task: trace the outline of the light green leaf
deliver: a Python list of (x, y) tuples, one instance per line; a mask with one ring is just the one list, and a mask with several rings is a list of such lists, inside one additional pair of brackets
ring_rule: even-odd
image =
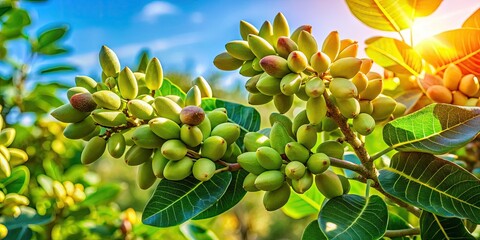
[(165, 78), (164, 77), (162, 85), (159, 91), (156, 91), (155, 96), (160, 96), (175, 95), (180, 97), (183, 99), (185, 99), (186, 93), (182, 90), (176, 85), (172, 83), (169, 79)]
[(77, 69), (77, 68), (71, 65), (57, 65), (53, 66), (48, 66), (43, 68), (39, 70), (40, 74), (56, 73), (61, 72), (72, 71), (76, 71)]
[(383, 140), (390, 146), (400, 151), (426, 152), (436, 154), (441, 154), (449, 152), (463, 146), (474, 138), (480, 131), (480, 108), (463, 107), (446, 104), (432, 104), (414, 113), (394, 120), (385, 125), (383, 132)]
[(379, 181), (383, 189), (388, 193), (398, 198), (407, 203), (440, 216), (449, 217), (467, 218), (476, 223), (480, 223), (480, 180), (462, 168), (451, 162), (438, 158), (433, 155), (426, 153), (400, 152), (392, 156), (390, 166), (380, 170)]
[(461, 239), (468, 240), (466, 239), (474, 240), (475, 238), (468, 232), (463, 223), (461, 219), (455, 218), (447, 218), (441, 217), (425, 211), (423, 211), (420, 218), (420, 223), (421, 235), (422, 239)]
[(28, 186), (30, 179), (30, 174), (29, 169), (25, 166), (18, 166), (14, 168), (13, 169), (10, 176), (6, 178), (1, 179), (0, 181), (0, 185), (3, 185), (7, 191), (6, 193), (17, 193), (21, 194), (25, 191)]
[(190, 240), (217, 240), (218, 238), (215, 234), (215, 233), (210, 230), (194, 224), (192, 223), (186, 223), (180, 227), (180, 230), (185, 237)]
[(88, 195), (83, 202), (79, 203), (79, 205), (84, 206), (93, 206), (102, 204), (107, 203), (115, 199), (120, 192), (121, 190), (120, 186), (117, 184), (106, 184), (99, 186), (96, 190), (96, 191), (91, 194)]
[(462, 28), (480, 28), (480, 8), (479, 8), (463, 23)]
[(217, 202), (220, 197), (225, 193), (228, 186), (231, 181), (232, 177), (230, 172), (225, 172), (214, 175), (209, 181), (201, 182), (190, 176), (183, 180), (177, 181), (162, 180), (158, 185), (152, 197), (147, 204), (142, 215), (142, 222), (148, 225), (160, 227), (166, 227), (178, 225), (194, 217)]
[(58, 27), (50, 28), (38, 34), (38, 49), (41, 49), (49, 45), (54, 43), (63, 37), (67, 31), (68, 27), (66, 26), (62, 26)]
[(281, 208), (284, 213), (288, 216), (295, 219), (299, 219), (311, 215), (316, 215), (320, 211), (321, 205), (324, 199), (325, 199), (323, 195), (319, 192), (314, 184), (312, 187), (303, 194), (298, 194), (293, 191), (291, 193), (288, 202)]
[[(389, 212), (389, 217), (388, 221), (387, 230), (399, 230), (412, 228), (412, 226), (405, 220), (396, 214), (392, 212)], [(411, 238), (406, 237), (395, 237), (397, 238), (392, 238), (392, 240), (407, 240)]]
[(411, 47), (405, 43), (396, 39), (387, 37), (373, 37), (366, 40), (365, 42), (367, 46), (365, 50), (367, 55), (378, 64), (386, 69), (399, 74), (409, 74), (417, 76), (422, 72), (423, 65), (421, 56)]
[(388, 220), (388, 212), (387, 207), (382, 198), (376, 195), (373, 195), (367, 199), (358, 195), (343, 195), (328, 200), (326, 204), (321, 209), (318, 220), (322, 232), (330, 239), (334, 239), (338, 240), (343, 239), (348, 239), (352, 240), (356, 239), (360, 240), (369, 239), (378, 239), (382, 237), (386, 231)]
[(462, 28), (443, 32), (424, 40), (414, 47), (426, 61), (434, 67), (435, 72), (442, 72), (452, 63), (457, 65), (461, 69), (464, 74), (471, 73), (475, 75), (480, 75), (480, 28)]
[(305, 228), (305, 229), (302, 235), (302, 240), (327, 240), (327, 238), (323, 232), (321, 231), (317, 220), (313, 221)]

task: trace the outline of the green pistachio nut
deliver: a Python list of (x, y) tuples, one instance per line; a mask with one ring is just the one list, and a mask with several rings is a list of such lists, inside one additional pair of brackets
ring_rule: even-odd
[(267, 103), (273, 100), (273, 96), (260, 93), (249, 93), (248, 96), (248, 103), (251, 105), (262, 105)]
[(24, 150), (16, 148), (8, 148), (8, 151), (10, 155), (10, 158), (9, 163), (11, 167), (14, 167), (22, 164), (28, 161), (28, 156), (27, 154)]
[(162, 155), (161, 150), (162, 149), (158, 149), (153, 153), (152, 162), (152, 169), (156, 177), (161, 179), (164, 178), (164, 171), (165, 167), (169, 161), (169, 160)]
[(319, 153), (323, 153), (330, 157), (333, 157), (339, 159), (343, 159), (344, 151), (345, 151), (343, 145), (340, 143), (334, 140), (329, 140), (322, 143), (317, 147), (316, 152)]
[(164, 178), (168, 180), (177, 181), (182, 180), (186, 178), (190, 175), (191, 175), (193, 166), (193, 161), (190, 157), (186, 156), (181, 159), (177, 161), (169, 161), (166, 165), (164, 171)]
[(115, 158), (120, 158), (124, 154), (126, 147), (126, 142), (124, 137), (123, 134), (119, 133), (115, 133), (111, 135), (107, 142), (107, 149), (110, 155)]
[(302, 83), (302, 78), (300, 74), (292, 73), (285, 75), (280, 82), (280, 89), (283, 94), (287, 96), (292, 96), (297, 92), (298, 92)]
[(93, 131), (94, 131), (97, 125), (95, 123), (92, 117), (88, 115), (88, 117), (81, 121), (76, 123), (71, 123), (66, 126), (63, 132), (64, 136), (70, 139), (80, 139), (88, 135)]
[[(397, 102), (396, 105), (394, 112), (391, 114), (396, 118), (403, 116), (407, 109), (407, 107), (403, 104), (399, 102)], [(466, 107), (467, 106), (476, 106), (478, 99), (472, 99), (475, 101), (472, 101), (474, 104), (469, 105), (467, 101)]]
[(251, 63), (252, 69), (256, 71), (256, 72), (263, 73), (263, 70), (260, 65), (260, 59), (255, 57), (252, 61), (251, 59)]
[(338, 31), (331, 31), (327, 36), (323, 42), (322, 48), (322, 52), (329, 56), (330, 59), (332, 60), (336, 59), (338, 54), (339, 54), (340, 48), (340, 39)]
[(167, 118), (179, 124), (181, 123), (180, 118), (180, 112), (182, 111), (182, 107), (181, 107), (174, 101), (169, 98), (160, 96), (155, 98), (153, 106), (158, 116), (161, 117)]
[(312, 173), (311, 173), (308, 171), (306, 171), (304, 175), (299, 179), (292, 179), (292, 188), (296, 193), (301, 194), (305, 193), (308, 189), (309, 190), (313, 183), (314, 179)]
[(298, 139), (298, 131), (299, 127), (305, 124), (309, 124), (308, 118), (307, 117), (306, 110), (303, 110), (299, 112), (294, 118), (292, 126), (292, 131), (297, 137)]
[(96, 89), (98, 83), (93, 79), (91, 77), (85, 76), (81, 75), (83, 76), (76, 76), (75, 79), (75, 85), (78, 87), (82, 87), (86, 89), (87, 89), (88, 92), (93, 93), (97, 90)]
[(280, 154), (272, 148), (270, 147), (262, 146), (264, 147), (259, 147), (256, 151), (256, 157), (259, 164), (264, 168), (268, 170), (279, 170), (282, 164), (283, 160)]
[(285, 180), (284, 174), (278, 170), (269, 170), (259, 174), (255, 180), (255, 187), (259, 189), (259, 190), (268, 191), (272, 191), (277, 189), (281, 187), (283, 184)]
[(312, 31), (312, 26), (310, 25), (302, 25), (300, 26), (294, 30), (290, 36), (290, 40), (291, 38), (294, 42), (298, 43), (298, 39), (300, 34), (302, 31), (307, 31), (305, 32), (311, 33)]
[(257, 58), (261, 59), (266, 56), (270, 55), (274, 55), (277, 53), (276, 52), (273, 46), (267, 40), (260, 36), (250, 34), (249, 36), (248, 34), (248, 44), (250, 48), (253, 53)]
[(262, 58), (261, 59), (259, 63), (262, 69), (269, 75), (276, 78), (281, 78), (285, 76), (287, 74), (291, 72), (288, 65), (288, 61), (286, 59), (279, 56), (273, 55), (269, 55)]
[(115, 77), (119, 74), (120, 70), (120, 63), (118, 58), (114, 51), (104, 45), (101, 49), (99, 55), (99, 61), (102, 69), (106, 76), (111, 77)]
[[(264, 21), (264, 22), (260, 28), (258, 35), (260, 37), (270, 44), (272, 46), (274, 46), (276, 44), (276, 40), (273, 33), (273, 28), (272, 24), (268, 21)], [(249, 41), (251, 40), (246, 39)], [(259, 58), (261, 58), (260, 56)]]
[(10, 153), (9, 149), (11, 149), (4, 146), (5, 145), (0, 145), (0, 155), (3, 155), (7, 161), (10, 161), (11, 155), (10, 157)]
[(100, 158), (103, 154), (105, 152), (106, 146), (106, 141), (103, 137), (96, 136), (89, 140), (84, 149), (81, 155), (81, 162), (84, 164), (90, 164), (94, 162)]
[(287, 203), (290, 196), (290, 192), (291, 192), (289, 185), (285, 182), (286, 183), (283, 183), (281, 187), (276, 190), (272, 191), (267, 191), (264, 196), (263, 199), (263, 204), (266, 210), (269, 211), (273, 211), (278, 209), (285, 205)]
[(304, 164), (298, 161), (292, 161), (288, 163), (285, 168), (285, 173), (287, 177), (293, 180), (297, 180), (301, 178), (305, 175), (306, 171), (306, 168)]
[(110, 90), (109, 85), (108, 87), (105, 83), (101, 82), (99, 83), (98, 83), (96, 87), (96, 91), (106, 90)]
[(138, 94), (136, 95), (142, 95), (144, 94), (149, 95), (151, 94), (151, 90), (146, 86), (145, 77), (145, 73), (138, 72), (134, 72), (135, 79), (137, 80), (138, 90)]
[(138, 99), (134, 99), (129, 101), (128, 101), (127, 105), (128, 109), (132, 116), (144, 120), (150, 120), (154, 118), (155, 116), (155, 111), (152, 105), (142, 100)]
[(335, 104), (338, 108), (343, 116), (346, 118), (353, 118), (357, 116), (360, 112), (360, 105), (358, 100), (354, 98), (337, 98), (339, 99), (335, 99)]
[(249, 79), (245, 84), (245, 89), (250, 93), (259, 93), (259, 91), (256, 86), (260, 78), (261, 74), (257, 74)]
[(244, 145), (247, 152), (255, 152), (258, 148), (263, 147), (270, 147), (270, 139), (266, 136), (260, 133), (256, 132), (249, 132), (245, 134), (244, 139)]
[(140, 188), (145, 190), (151, 187), (155, 182), (157, 178), (156, 177), (153, 171), (152, 165), (152, 161), (148, 160), (139, 166), (137, 176), (137, 181), (138, 185)]
[(260, 190), (254, 186), (256, 185), (254, 184), (257, 177), (258, 176), (252, 173), (249, 173), (244, 179), (242, 187), (243, 187), (243, 189), (249, 192), (256, 192)]
[(364, 91), (360, 92), (360, 94), (359, 98), (363, 100), (372, 100), (376, 98), (379, 96), (383, 89), (383, 79), (379, 78), (377, 79), (369, 80), (366, 88)]
[(16, 130), (13, 128), (6, 128), (0, 131), (0, 145), (2, 145), (6, 147), (9, 147), (13, 142), (15, 138), (16, 134)]
[(284, 126), (284, 125), (278, 122), (275, 122), (272, 127), (271, 130), (270, 135), (270, 139), (271, 147), (277, 151), (280, 155), (285, 154), (285, 145), (289, 143), (294, 141), (294, 140), (288, 133), (288, 132)]
[(127, 123), (126, 115), (123, 112), (119, 111), (110, 110), (96, 109), (98, 110), (94, 110), (91, 114), (92, 117), (95, 122), (102, 126), (109, 127), (113, 127), (123, 125)]
[(333, 62), (330, 67), (330, 74), (335, 78), (344, 78), (348, 79), (352, 78), (359, 72), (362, 62), (360, 59), (352, 57), (349, 57), (345, 58), (339, 59)]
[(311, 66), (318, 74), (322, 74), (328, 70), (331, 64), (331, 60), (329, 56), (326, 54), (322, 52), (317, 52), (313, 54), (310, 59)]
[(294, 96), (292, 95), (288, 96), (281, 93), (279, 94), (278, 94), (273, 97), (274, 103), (274, 105), (278, 112), (282, 114), (287, 112), (293, 106)]
[(304, 53), (308, 60), (310, 60), (313, 54), (315, 54), (318, 50), (318, 46), (316, 41), (312, 34), (306, 31), (301, 31), (299, 35), (297, 43), (298, 45), (298, 49), (302, 52)]
[(181, 140), (175, 139), (170, 139), (165, 142), (161, 147), (161, 152), (163, 156), (172, 161), (176, 161), (182, 159), (187, 153), (187, 148), (185, 144)]
[[(181, 107), (185, 107), (185, 105), (184, 101), (180, 96), (174, 95), (166, 95), (165, 97), (171, 100), (176, 103)], [(152, 104), (154, 102), (153, 100)]]
[(117, 81), (117, 85), (119, 89), (121, 96), (125, 99), (135, 99), (138, 94), (138, 88), (137, 81), (134, 74), (133, 73), (128, 67), (125, 67), (119, 74)]
[(277, 41), (277, 43), (276, 47), (278, 55), (286, 59), (287, 59), (290, 53), (299, 49), (298, 48), (297, 44), (290, 38), (286, 37), (279, 37)]
[(371, 114), (371, 115), (376, 121), (380, 121), (385, 119), (389, 117), (394, 112), (397, 105), (395, 100), (393, 98), (386, 96), (380, 96), (372, 100), (373, 110)]
[(148, 124), (149, 124), (151, 131), (161, 138), (166, 139), (164, 140), (175, 139), (179, 139), (180, 137), (180, 126), (176, 123), (170, 119), (161, 117), (157, 117), (150, 120)]
[(161, 147), (165, 140), (161, 138), (154, 133), (149, 126), (150, 125), (142, 125), (138, 127), (137, 127), (133, 133), (132, 135), (132, 139), (135, 144), (143, 148), (152, 149)]
[(210, 123), (212, 129), (216, 127), (216, 126), (220, 124), (225, 123), (228, 121), (228, 117), (226, 112), (220, 111), (211, 111), (206, 114), (208, 119), (209, 119)]
[(122, 131), (121, 132), (125, 139), (126, 144), (127, 146), (131, 146), (135, 144), (134, 143), (132, 139), (132, 135), (134, 131), (135, 131), (137, 127), (133, 127)]
[(309, 98), (306, 105), (306, 111), (307, 117), (310, 123), (314, 125), (320, 124), (323, 118), (325, 118), (327, 112), (327, 108), (326, 104), (325, 99), (322, 95), (318, 97), (314, 98)]
[(231, 145), (230, 144), (227, 148), (227, 152), (229, 147), (230, 149), (231, 147), (231, 153), (229, 157), (223, 160), (229, 163), (237, 163), (237, 159), (240, 154), (242, 154), (242, 149), (238, 146), (239, 145), (235, 143)]
[(241, 130), (239, 125), (234, 123), (226, 122), (227, 123), (222, 123), (213, 128), (210, 135), (213, 136), (219, 136), (223, 138), (227, 143), (228, 145), (232, 144), (239, 138)]
[(256, 152), (246, 152), (241, 154), (237, 157), (237, 161), (243, 169), (253, 174), (258, 175), (267, 170), (261, 166), (257, 159)]
[(228, 42), (225, 46), (225, 48), (230, 55), (235, 58), (241, 60), (246, 61), (251, 60), (255, 58), (255, 56), (251, 50), (250, 49), (248, 42), (244, 40), (236, 40)]
[(302, 84), (300, 87), (299, 91), (298, 91), (294, 94), (301, 100), (306, 101), (310, 98), (309, 97), (306, 93), (305, 88), (305, 84)]
[(244, 62), (245, 61), (239, 60), (233, 57), (226, 52), (223, 52), (215, 57), (213, 62), (216, 67), (221, 70), (228, 71), (236, 70), (237, 69), (241, 67)]
[(373, 111), (373, 105), (371, 101), (369, 100), (361, 100), (359, 101), (360, 109), (360, 113), (362, 113), (371, 114)]
[(304, 146), (301, 144), (297, 142), (291, 142), (285, 145), (285, 153), (288, 159), (292, 161), (298, 161), (304, 163), (306, 163), (310, 155), (310, 151)]
[(206, 138), (201, 147), (200, 152), (201, 156), (204, 157), (211, 159), (212, 161), (216, 161), (220, 159), (225, 153), (227, 149), (227, 145), (228, 145), (226, 140), (219, 136), (211, 136), (207, 138)]
[(326, 154), (322, 153), (313, 153), (309, 158), (307, 162), (307, 166), (309, 171), (314, 174), (319, 174), (325, 172), (330, 166), (330, 159)]
[(260, 93), (261, 93), (268, 96), (274, 96), (280, 93), (281, 93), (280, 85), (281, 79), (273, 77), (266, 73), (263, 73), (258, 81), (256, 85), (256, 87)]
[(291, 137), (294, 137), (294, 135), (291, 129), (293, 124), (290, 118), (282, 114), (273, 112), (275, 113), (271, 113), (269, 117), (269, 121), (271, 126), (276, 122), (278, 122), (284, 126), (288, 133)]
[(343, 192), (343, 194), (348, 194), (348, 193), (350, 190), (351, 186), (348, 179), (345, 176), (337, 174), (337, 175), (339, 178), (342, 184)]
[(205, 158), (200, 158), (194, 163), (192, 171), (193, 175), (197, 180), (202, 181), (208, 181), (214, 175), (216, 168), (215, 163), (209, 159)]
[(98, 136), (99, 135), (101, 131), (101, 127), (100, 126), (96, 126), (93, 131), (92, 130), (89, 134), (82, 138), (82, 140), (87, 141), (88, 141), (95, 136)]
[(121, 106), (122, 104), (120, 96), (113, 92), (108, 90), (102, 90), (94, 93), (92, 95), (93, 100), (99, 107), (111, 110), (118, 110)]
[(211, 128), (211, 123), (208, 117), (205, 117), (203, 121), (199, 124), (197, 126), (201, 131), (203, 136), (203, 140), (210, 136), (212, 127)]
[(160, 61), (155, 57), (151, 59), (146, 68), (145, 75), (145, 84), (148, 89), (154, 91), (152, 90), (157, 90), (162, 86), (163, 82), (163, 70)]
[(310, 124), (304, 124), (299, 127), (296, 133), (297, 141), (297, 142), (301, 144), (308, 149), (310, 149), (314, 147), (317, 141), (317, 130), (315, 126)]
[(191, 147), (195, 147), (201, 144), (201, 143), (203, 139), (203, 134), (201, 130), (196, 126), (192, 126), (187, 124), (183, 124), (181, 128), (180, 135), (180, 139), (187, 145)]
[(287, 37), (290, 35), (290, 31), (289, 26), (287, 20), (283, 14), (282, 13), (278, 13), (275, 17), (273, 23), (273, 32), (275, 39), (277, 39), (282, 36)]
[(308, 64), (308, 60), (304, 53), (300, 51), (296, 50), (298, 51), (293, 51), (288, 55), (287, 62), (289, 70), (295, 73), (300, 73), (304, 71), (307, 68)]
[(305, 87), (305, 92), (308, 97), (312, 98), (316, 98), (322, 96), (326, 88), (325, 85), (324, 81), (320, 78), (319, 77), (315, 77), (306, 82)]
[(201, 96), (207, 98), (212, 98), (213, 96), (211, 87), (207, 80), (204, 77), (200, 76), (196, 78), (195, 78), (194, 82), (193, 80), (194, 85), (198, 86), (199, 90), (200, 88)]
[(358, 92), (356, 87), (354, 83), (348, 79), (342, 78), (333, 78), (331, 82), (330, 81), (329, 89), (332, 95), (337, 99), (353, 98), (358, 96)]
[(201, 92), (197, 85), (191, 87), (187, 93), (185, 99), (185, 105), (188, 106), (190, 105), (195, 106), (200, 106), (201, 104)]
[(343, 195), (343, 190), (342, 183), (337, 174), (336, 174), (332, 171), (328, 170), (320, 174), (317, 174), (315, 178), (315, 182), (318, 189), (325, 197), (330, 199), (336, 197)]
[(85, 93), (78, 93), (73, 95), (70, 99), (70, 103), (72, 107), (82, 112), (90, 112), (96, 109), (97, 105), (94, 100), (91, 93), (87, 92)]
[(375, 127), (375, 119), (370, 115), (365, 113), (361, 113), (353, 119), (353, 129), (359, 133), (360, 134), (365, 136), (368, 135), (373, 132), (373, 131)]
[(243, 20), (241, 20), (240, 23), (240, 34), (243, 40), (247, 40), (249, 34), (258, 35), (258, 30), (251, 24)]
[(368, 79), (366, 75), (362, 72), (358, 72), (351, 80), (354, 85), (356, 86), (357, 90), (359, 93), (363, 91), (367, 88), (368, 83)]
[(70, 101), (70, 98), (74, 95), (78, 93), (90, 93), (86, 88), (82, 87), (72, 87), (67, 90), (67, 97)]
[(129, 148), (125, 154), (125, 155), (124, 159), (127, 165), (132, 166), (136, 166), (144, 163), (145, 162), (150, 160), (152, 155), (153, 149), (140, 148), (142, 147), (135, 145), (133, 145), (130, 149)]
[(2, 155), (0, 155), (0, 179), (1, 179), (5, 178), (10, 177), (11, 173), (11, 168), (7, 159)]
[(86, 112), (82, 112), (74, 108), (71, 104), (67, 103), (55, 109), (51, 112), (51, 116), (52, 116), (59, 121), (66, 123), (72, 123), (79, 122), (86, 118), (90, 113)]

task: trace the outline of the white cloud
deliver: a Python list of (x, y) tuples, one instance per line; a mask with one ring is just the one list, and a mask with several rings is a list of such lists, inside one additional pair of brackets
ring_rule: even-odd
[(163, 1), (153, 1), (144, 6), (142, 10), (139, 14), (139, 19), (146, 22), (154, 22), (159, 16), (164, 15), (174, 14), (178, 12), (178, 8), (174, 5), (170, 3)]
[(204, 21), (204, 17), (202, 13), (200, 12), (195, 12), (190, 15), (190, 19), (193, 23), (198, 24), (202, 23)]

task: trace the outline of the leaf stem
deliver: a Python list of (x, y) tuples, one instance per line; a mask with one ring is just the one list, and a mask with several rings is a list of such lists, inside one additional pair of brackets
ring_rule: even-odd
[(330, 158), (330, 165), (335, 167), (339, 167), (341, 168), (350, 170), (358, 173), (362, 175), (363, 175), (367, 174), (367, 170), (361, 165), (356, 164), (348, 161), (331, 157)]
[(390, 146), (390, 147), (387, 148), (379, 152), (374, 154), (370, 157), (370, 161), (372, 161), (372, 162), (377, 159), (384, 155), (385, 154), (393, 150), (394, 148)]
[(367, 179), (366, 184), (366, 188), (365, 197), (368, 198), (369, 198), (370, 194), (370, 188), (372, 184), (373, 180), (369, 179)]
[(420, 233), (420, 229), (418, 228), (409, 228), (409, 229), (391, 230), (387, 230), (385, 234), (384, 233), (384, 237), (394, 238), (399, 237), (410, 236), (415, 235), (419, 235)]

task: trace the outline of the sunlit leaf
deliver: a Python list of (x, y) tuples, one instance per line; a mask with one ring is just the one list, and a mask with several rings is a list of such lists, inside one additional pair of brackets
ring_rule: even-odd
[(194, 224), (192, 223), (188, 223), (183, 225), (180, 227), (180, 230), (185, 237), (189, 240), (217, 240), (218, 238), (215, 234), (215, 233), (210, 230)]
[(164, 79), (159, 92), (158, 90), (155, 94), (155, 96), (161, 96), (174, 95), (179, 96), (183, 99), (185, 99), (186, 93), (182, 90), (176, 85), (172, 83), (169, 79), (165, 78)]
[(94, 192), (86, 196), (85, 200), (83, 202), (79, 203), (79, 205), (84, 206), (93, 206), (102, 204), (107, 203), (113, 200), (117, 197), (121, 190), (121, 187), (117, 184), (104, 184), (100, 186), (94, 191)]
[(6, 193), (17, 193), (22, 194), (28, 186), (30, 179), (30, 173), (27, 167), (25, 166), (18, 166), (14, 168), (13, 169), (10, 176), (6, 178), (1, 179), (0, 181), (0, 185), (1, 185), (6, 189)]
[(312, 221), (305, 229), (302, 235), (302, 240), (327, 240), (327, 238), (323, 232), (321, 231), (317, 220), (313, 221)]
[(412, 22), (411, 15), (412, 17), (411, 7), (408, 5), (407, 0), (346, 0), (347, 4), (354, 16), (368, 26), (379, 30), (390, 31), (394, 31), (398, 32), (411, 26)]
[(442, 72), (447, 68), (449, 64), (454, 63), (461, 69), (464, 74), (471, 73), (476, 75), (480, 75), (480, 29), (468, 28), (461, 28), (463, 29), (458, 29), (447, 31), (426, 39), (419, 43), (415, 48), (428, 63), (432, 64), (436, 72)]
[(462, 27), (465, 28), (480, 28), (480, 8), (479, 8), (463, 23)]
[(408, 0), (408, 4), (412, 7), (412, 12), (414, 13), (410, 16), (419, 17), (423, 17), (427, 16), (431, 14), (439, 7), (443, 0)]
[(71, 65), (57, 65), (53, 66), (48, 66), (43, 68), (39, 70), (40, 74), (44, 74), (61, 72), (70, 71), (76, 71), (77, 69), (77, 68)]
[(142, 215), (142, 222), (145, 224), (160, 227), (166, 227), (178, 225), (194, 217), (217, 202), (220, 197), (224, 194), (232, 178), (230, 172), (224, 172), (215, 175), (208, 181), (203, 182), (196, 180), (192, 175), (181, 181), (176, 181), (162, 180), (158, 185), (152, 197), (147, 204)]
[(451, 162), (438, 158), (433, 155), (426, 153), (400, 152), (393, 156), (391, 160), (390, 166), (380, 170), (379, 181), (383, 189), (388, 193), (410, 204), (443, 217), (451, 217), (466, 218), (476, 223), (480, 223), (480, 180), (462, 168)]
[(58, 27), (50, 28), (38, 34), (38, 48), (41, 49), (49, 45), (54, 43), (63, 37), (67, 31), (68, 27), (66, 26), (62, 26)]
[(367, 46), (365, 50), (367, 55), (378, 64), (386, 69), (399, 74), (410, 74), (416, 76), (420, 74), (423, 68), (422, 58), (413, 48), (403, 42), (393, 38), (385, 37), (374, 37), (366, 40), (365, 42)]
[(328, 200), (321, 210), (318, 219), (321, 231), (330, 239), (348, 239), (352, 240), (356, 239), (360, 240), (369, 239), (378, 239), (383, 236), (387, 228), (388, 216), (387, 206), (381, 197), (374, 195), (367, 198), (357, 195), (343, 195)]
[(385, 125), (383, 132), (383, 140), (391, 147), (401, 151), (426, 152), (436, 154), (441, 154), (449, 152), (463, 146), (476, 136), (480, 131), (480, 108), (466, 107), (462, 107), (446, 104), (431, 104), (421, 110), (394, 120)]
[(475, 238), (468, 232), (463, 223), (461, 219), (457, 218), (446, 218), (435, 215), (426, 211), (423, 211), (420, 218), (420, 223), (421, 235), (422, 239), (465, 239), (465, 240), (469, 239), (474, 240)]
[(320, 211), (321, 205), (324, 199), (325, 199), (323, 195), (319, 192), (314, 185), (303, 194), (298, 194), (293, 191), (291, 193), (288, 202), (281, 208), (284, 213), (288, 216), (295, 219), (299, 219), (311, 215), (316, 215)]

